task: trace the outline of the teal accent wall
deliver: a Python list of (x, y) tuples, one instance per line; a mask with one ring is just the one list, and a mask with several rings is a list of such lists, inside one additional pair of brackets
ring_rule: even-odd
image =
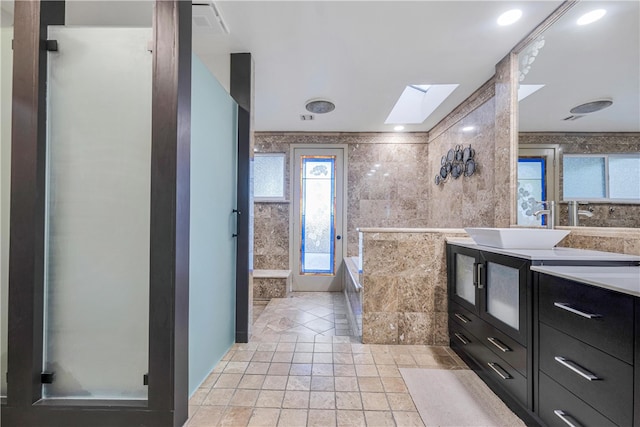
[(232, 235), (236, 230), (236, 217), (232, 212), (236, 203), (237, 123), (237, 105), (209, 71), (198, 57), (194, 55), (192, 67), (191, 154), (190, 274), (189, 352), (189, 391), (193, 394), (234, 342), (235, 332), (235, 274), (236, 242)]

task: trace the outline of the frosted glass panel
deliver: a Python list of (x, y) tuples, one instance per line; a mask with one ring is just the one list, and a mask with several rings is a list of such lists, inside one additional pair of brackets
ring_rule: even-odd
[(611, 156), (609, 159), (609, 174), (610, 198), (615, 199), (631, 199), (640, 200), (640, 157), (617, 157)]
[(545, 187), (546, 189), (545, 176), (545, 158), (541, 158), (520, 158), (518, 161), (518, 169), (517, 173), (518, 185), (518, 196), (517, 207), (518, 213), (517, 224), (531, 226), (540, 225), (544, 225), (547, 216), (536, 218), (533, 214), (536, 210), (541, 209), (535, 201), (546, 200)]
[(487, 312), (496, 318), (515, 329), (519, 329), (519, 271), (513, 268), (489, 262), (487, 265), (487, 278), (486, 282), (487, 294)]
[(271, 198), (284, 199), (284, 167), (285, 161), (284, 154), (268, 155), (260, 154), (256, 154), (254, 158), (254, 198)]
[(563, 156), (563, 197), (565, 200), (570, 199), (587, 199), (606, 198), (605, 167), (605, 157), (581, 157)]
[(455, 254), (456, 259), (455, 266), (456, 270), (455, 275), (455, 294), (474, 305), (476, 304), (475, 295), (475, 287), (473, 281), (473, 273), (475, 266), (475, 258), (460, 254)]
[(54, 384), (44, 385), (44, 396), (58, 398), (71, 397), (93, 399), (147, 399), (147, 387), (143, 385), (143, 375), (148, 372), (149, 247), (152, 54), (146, 49), (152, 37), (151, 29), (49, 27), (49, 39), (58, 40), (58, 52), (49, 52), (48, 89), (48, 180), (46, 236), (45, 369), (55, 373)]
[(334, 234), (335, 226), (334, 222), (335, 210), (335, 156), (327, 157), (302, 156), (302, 186), (301, 203), (302, 209), (301, 234), (302, 238), (301, 257), (301, 273), (309, 273), (334, 274)]

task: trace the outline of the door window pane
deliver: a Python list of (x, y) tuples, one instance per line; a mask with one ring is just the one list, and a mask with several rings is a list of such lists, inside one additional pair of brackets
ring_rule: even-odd
[(301, 274), (334, 274), (334, 260), (335, 246), (334, 242), (335, 226), (335, 156), (301, 156), (301, 163), (301, 234)]
[(518, 182), (518, 202), (517, 200), (518, 213), (517, 224), (530, 226), (535, 225), (546, 225), (546, 215), (542, 215), (540, 219), (535, 217), (533, 214), (538, 208), (536, 201), (542, 201), (546, 200), (546, 191), (545, 172), (546, 166), (544, 157), (534, 158), (519, 158), (517, 174)]
[(456, 259), (455, 264), (456, 271), (455, 274), (455, 294), (474, 305), (476, 304), (475, 297), (475, 288), (473, 280), (473, 271), (475, 267), (475, 259), (472, 257), (460, 254), (455, 254)]
[(519, 270), (510, 267), (490, 262), (487, 265), (487, 278), (486, 282), (487, 292), (487, 311), (489, 314), (515, 329), (519, 329)]

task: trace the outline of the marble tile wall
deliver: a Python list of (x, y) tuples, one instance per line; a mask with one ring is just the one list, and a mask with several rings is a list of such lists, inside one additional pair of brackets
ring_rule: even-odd
[(640, 229), (618, 228), (588, 227), (557, 227), (561, 229), (570, 230), (572, 232), (560, 242), (559, 246), (583, 249), (587, 249), (627, 254), (640, 256)]
[[(519, 133), (519, 143), (523, 146), (530, 144), (558, 144), (560, 148), (560, 179), (559, 186), (560, 192), (559, 199), (562, 200), (563, 179), (563, 168), (562, 155), (566, 154), (629, 153), (640, 153), (640, 133)], [(580, 224), (589, 227), (621, 227), (640, 228), (640, 204), (590, 203), (588, 207), (593, 209), (594, 216), (590, 218), (580, 216)], [(568, 225), (568, 213), (566, 205), (562, 205), (559, 214), (559, 225)]]
[[(255, 146), (258, 152), (276, 152), (287, 153), (285, 168), (286, 198), (290, 198), (289, 156), (292, 144), (346, 144), (348, 153), (347, 184), (347, 256), (356, 256), (358, 252), (358, 239), (356, 228), (376, 226), (393, 227), (423, 227), (427, 225), (428, 210), (426, 196), (427, 187), (431, 182), (426, 172), (425, 163), (428, 156), (427, 133), (286, 133), (262, 132), (255, 135)], [(254, 269), (288, 269), (290, 203), (267, 203), (255, 202), (255, 254)], [(376, 174), (367, 175), (372, 168), (377, 170)]]
[(446, 251), (445, 238), (450, 237), (467, 237), (466, 233), (459, 229), (433, 230), (387, 230), (372, 229), (363, 231), (363, 266), (362, 279), (363, 291), (362, 342), (368, 344), (409, 344), (448, 345)]

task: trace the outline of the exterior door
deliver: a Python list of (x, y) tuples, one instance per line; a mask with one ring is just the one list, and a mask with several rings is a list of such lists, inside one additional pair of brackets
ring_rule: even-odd
[(342, 275), (337, 273), (342, 262), (344, 241), (343, 236), (344, 180), (344, 148), (302, 148), (294, 147), (292, 153), (293, 176), (292, 193), (293, 208), (291, 233), (292, 285), (294, 291), (338, 291), (342, 289)]

